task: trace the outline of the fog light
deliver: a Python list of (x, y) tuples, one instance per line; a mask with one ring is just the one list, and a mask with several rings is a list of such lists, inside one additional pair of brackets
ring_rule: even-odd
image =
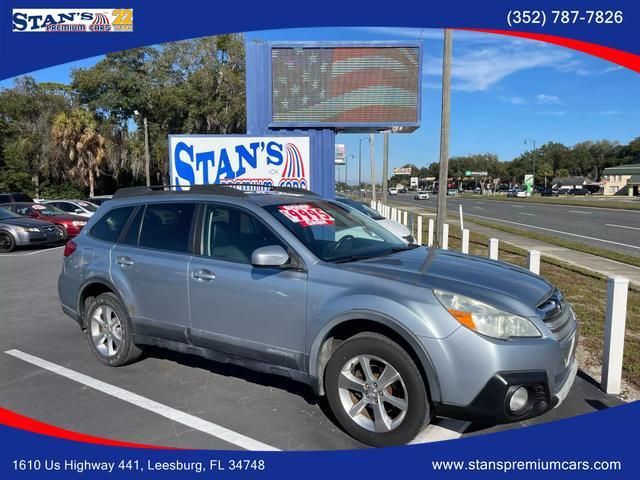
[(509, 408), (512, 413), (516, 413), (520, 412), (525, 409), (528, 404), (529, 398), (529, 393), (527, 387), (518, 387), (513, 393), (510, 398), (509, 403)]

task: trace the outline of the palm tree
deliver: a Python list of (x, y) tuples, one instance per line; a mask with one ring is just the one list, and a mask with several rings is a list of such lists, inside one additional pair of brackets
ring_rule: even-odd
[(98, 132), (96, 123), (90, 112), (82, 109), (75, 109), (68, 113), (60, 113), (54, 120), (52, 128), (53, 143), (61, 148), (70, 161), (69, 175), (73, 178), (79, 179), (89, 188), (90, 196), (94, 195), (95, 178), (100, 176), (100, 167), (106, 155), (105, 138)]

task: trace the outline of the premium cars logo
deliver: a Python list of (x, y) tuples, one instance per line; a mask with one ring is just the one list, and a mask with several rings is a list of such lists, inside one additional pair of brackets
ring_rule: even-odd
[(13, 9), (12, 16), (12, 32), (133, 32), (133, 9), (118, 9)]

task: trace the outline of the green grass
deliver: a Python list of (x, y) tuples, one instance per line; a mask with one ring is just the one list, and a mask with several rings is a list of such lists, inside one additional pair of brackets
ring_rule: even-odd
[(554, 204), (560, 205), (607, 208), (630, 210), (640, 210), (640, 201), (635, 200), (631, 202), (627, 202), (615, 200), (597, 200), (592, 198), (581, 200), (569, 197), (541, 197), (539, 196), (519, 199), (511, 197), (506, 197), (506, 195), (492, 195), (462, 194), (461, 198), (477, 199), (497, 201), (515, 201), (523, 203)]

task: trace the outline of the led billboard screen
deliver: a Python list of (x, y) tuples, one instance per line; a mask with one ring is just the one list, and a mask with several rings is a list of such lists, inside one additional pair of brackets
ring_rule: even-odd
[(271, 50), (272, 108), (272, 124), (336, 126), (344, 125), (350, 127), (379, 125), (388, 127), (397, 126), (409, 131), (418, 127), (420, 113), (419, 104), (420, 47), (416, 46), (355, 46), (283, 47), (273, 46)]

